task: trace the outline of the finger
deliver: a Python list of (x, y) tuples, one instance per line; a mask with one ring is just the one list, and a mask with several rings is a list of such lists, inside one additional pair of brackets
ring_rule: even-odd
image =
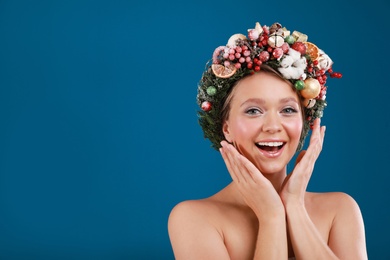
[(234, 171), (230, 160), (228, 154), (227, 156), (227, 151), (226, 147), (222, 146), (220, 149), (221, 153), (222, 156), (229, 173), (234, 181), (239, 183), (241, 181), (239, 177), (235, 171)]
[(254, 166), (252, 162), (250, 162), (247, 158), (243, 157), (241, 161), (242, 165), (243, 169), (244, 168), (247, 175), (254, 183), (259, 183), (263, 180), (266, 179), (260, 172), (257, 167)]
[(297, 165), (301, 160), (305, 154), (306, 152), (306, 150), (302, 150), (298, 155), (295, 162), (295, 165)]
[(245, 177), (247, 181), (248, 180), (252, 180), (255, 183), (266, 180), (266, 179), (261, 173), (257, 167), (247, 158), (240, 153), (239, 146), (236, 145), (236, 150), (235, 155), (236, 157), (241, 170), (241, 175)]
[(308, 147), (307, 151), (303, 151), (297, 156), (295, 167), (299, 164), (300, 172), (302, 172), (302, 174), (307, 175), (307, 174), (311, 175), (314, 168), (315, 163), (318, 158), (321, 151), (324, 138), (325, 130), (325, 126), (321, 127), (320, 124), (321, 121), (318, 117), (314, 122), (310, 139), (309, 147)]
[(324, 138), (325, 130), (325, 126), (321, 127), (320, 124), (321, 121), (318, 117), (314, 122), (313, 128), (308, 149), (307, 150), (307, 156), (305, 157), (309, 157), (312, 160), (316, 160), (318, 157), (322, 149), (322, 146)]
[(237, 150), (233, 145), (229, 144), (226, 145), (227, 151), (227, 155), (231, 163), (232, 170), (233, 170), (241, 181), (247, 181), (247, 173), (245, 173), (245, 169), (242, 166), (240, 159), (244, 157), (237, 151)]
[[(244, 175), (243, 177), (242, 172), (242, 170), (238, 164), (237, 155), (241, 156), (232, 145), (224, 141), (221, 144), (223, 148), (224, 153), (227, 160), (227, 164), (229, 172), (231, 175), (233, 174), (238, 183), (246, 180)], [(233, 181), (234, 179), (232, 175)]]
[(242, 181), (239, 174), (235, 171), (229, 158), (226, 152), (226, 150), (225, 148), (221, 148), (222, 154), (222, 156), (225, 162), (225, 164), (230, 175), (233, 181), (239, 183)]

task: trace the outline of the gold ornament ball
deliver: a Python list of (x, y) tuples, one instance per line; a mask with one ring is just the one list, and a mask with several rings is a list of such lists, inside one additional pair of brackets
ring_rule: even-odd
[(302, 96), (306, 99), (310, 99), (314, 98), (318, 96), (321, 90), (321, 86), (318, 80), (317, 80), (313, 78), (309, 78), (304, 81), (304, 87), (300, 92)]
[(315, 105), (316, 101), (315, 99), (305, 99), (303, 102), (304, 107), (309, 108), (311, 108)]

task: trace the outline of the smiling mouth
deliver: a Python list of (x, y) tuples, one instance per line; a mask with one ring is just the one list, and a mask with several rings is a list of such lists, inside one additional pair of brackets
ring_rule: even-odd
[(283, 147), (285, 143), (283, 142), (259, 142), (254, 144), (260, 149), (267, 152), (277, 152)]

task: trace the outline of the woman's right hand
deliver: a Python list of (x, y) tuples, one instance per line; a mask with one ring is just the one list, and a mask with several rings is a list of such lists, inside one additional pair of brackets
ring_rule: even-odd
[(222, 141), (220, 151), (229, 172), (233, 180), (243, 197), (246, 203), (254, 212), (257, 216), (259, 220), (264, 219), (271, 219), (277, 216), (285, 215), (285, 210), (283, 204), (279, 195), (269, 180), (263, 176), (261, 172), (245, 157), (239, 153), (235, 147), (225, 141)]

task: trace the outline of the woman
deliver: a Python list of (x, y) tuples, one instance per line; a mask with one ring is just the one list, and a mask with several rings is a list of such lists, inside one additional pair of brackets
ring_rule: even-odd
[[(333, 72), (331, 59), (315, 45), (307, 41), (307, 36), (295, 31), (291, 34), (277, 22), (269, 27), (256, 23), (256, 27), (248, 31), (248, 38), (241, 34), (232, 35), (226, 46), (218, 47), (214, 52), (212, 65), (207, 66), (198, 88), (198, 102), (202, 109), (199, 113), (199, 121), (206, 136), (220, 152), (233, 181), (223, 189), (209, 198), (182, 202), (175, 206), (170, 215), (168, 225), (171, 242), (176, 259), (363, 259), (367, 259), (363, 221), (359, 207), (349, 195), (340, 192), (314, 193), (306, 191), (316, 161), (321, 151), (325, 133), (325, 126), (320, 126), (320, 119), (326, 104), (326, 81), (328, 76), (339, 78), (342, 74)], [(301, 149), (308, 130), (312, 129), (308, 149), (299, 153), (294, 170), (287, 176), (287, 165), (297, 150)]]

